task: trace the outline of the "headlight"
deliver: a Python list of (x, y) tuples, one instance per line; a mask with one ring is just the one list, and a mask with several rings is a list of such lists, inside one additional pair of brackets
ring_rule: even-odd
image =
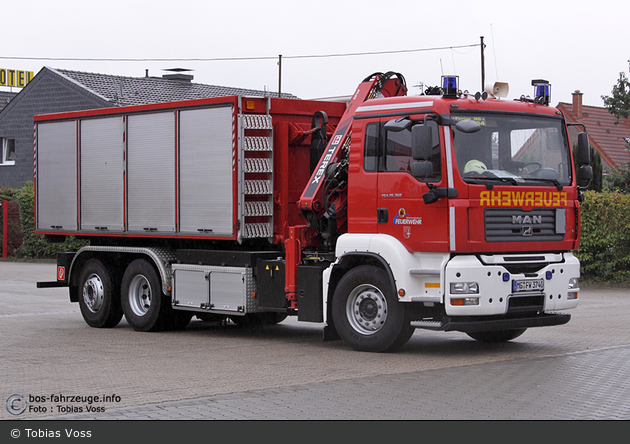
[(479, 304), (479, 297), (464, 297), (460, 298), (451, 298), (449, 303), (453, 306), (478, 306)]
[(479, 288), (478, 283), (474, 282), (464, 282), (460, 283), (450, 283), (450, 294), (479, 294)]
[(579, 278), (570, 278), (569, 281), (568, 287), (570, 290), (573, 289), (578, 289), (579, 287)]

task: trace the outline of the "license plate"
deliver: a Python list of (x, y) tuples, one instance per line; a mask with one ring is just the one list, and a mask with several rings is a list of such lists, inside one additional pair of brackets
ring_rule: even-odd
[(540, 291), (544, 290), (544, 279), (535, 279), (533, 280), (513, 280), (513, 292), (525, 292)]

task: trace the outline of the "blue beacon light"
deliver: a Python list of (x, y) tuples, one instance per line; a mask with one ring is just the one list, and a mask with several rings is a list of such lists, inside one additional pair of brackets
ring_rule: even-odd
[(459, 76), (442, 76), (442, 89), (445, 97), (456, 97), (459, 89)]
[(550, 90), (551, 86), (548, 81), (540, 79), (532, 81), (532, 86), (534, 86), (535, 92), (535, 100), (534, 98), (535, 103), (546, 105), (549, 105), (550, 101)]

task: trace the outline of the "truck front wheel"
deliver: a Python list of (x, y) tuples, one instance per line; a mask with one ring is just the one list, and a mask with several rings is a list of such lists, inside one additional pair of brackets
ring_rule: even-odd
[(125, 318), (133, 329), (139, 331), (157, 331), (167, 329), (171, 320), (173, 310), (170, 304), (170, 298), (163, 293), (158, 274), (152, 265), (144, 259), (137, 259), (129, 264), (123, 276), (121, 288), (121, 303)]
[(407, 342), (414, 332), (405, 311), (405, 306), (398, 301), (392, 284), (386, 272), (382, 268), (366, 265), (352, 269), (342, 277), (334, 293), (332, 304), (332, 315), (335, 328), (344, 342), (356, 350), (374, 352), (385, 352), (397, 350)]
[(110, 328), (116, 326), (120, 321), (123, 314), (121, 306), (118, 281), (114, 272), (106, 267), (100, 260), (92, 258), (86, 262), (81, 271), (79, 278), (79, 303), (81, 312), (85, 321), (89, 326), (97, 328)]

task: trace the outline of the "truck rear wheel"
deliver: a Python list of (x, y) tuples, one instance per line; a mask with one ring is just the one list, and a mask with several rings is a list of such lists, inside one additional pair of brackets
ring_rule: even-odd
[(495, 343), (506, 342), (516, 338), (523, 334), (526, 330), (526, 328), (521, 329), (505, 330), (492, 331), (478, 332), (468, 332), (467, 335), (476, 340), (480, 342), (491, 343)]
[(143, 259), (135, 259), (127, 268), (123, 276), (121, 288), (121, 302), (124, 315), (128, 323), (137, 331), (158, 331), (168, 329), (171, 325), (174, 313), (170, 304), (170, 298), (162, 292), (160, 280), (156, 271), (150, 263)]
[(123, 314), (121, 306), (118, 281), (114, 272), (106, 267), (100, 260), (92, 258), (86, 262), (81, 271), (79, 279), (79, 303), (81, 312), (85, 321), (89, 326), (97, 328), (110, 328), (116, 326), (120, 321)]
[(412, 335), (414, 331), (406, 314), (404, 305), (398, 301), (392, 284), (386, 272), (379, 267), (364, 265), (353, 269), (343, 276), (334, 293), (332, 304), (332, 316), (335, 327), (340, 336), (346, 344), (359, 351), (382, 352), (395, 351), (404, 345)]

